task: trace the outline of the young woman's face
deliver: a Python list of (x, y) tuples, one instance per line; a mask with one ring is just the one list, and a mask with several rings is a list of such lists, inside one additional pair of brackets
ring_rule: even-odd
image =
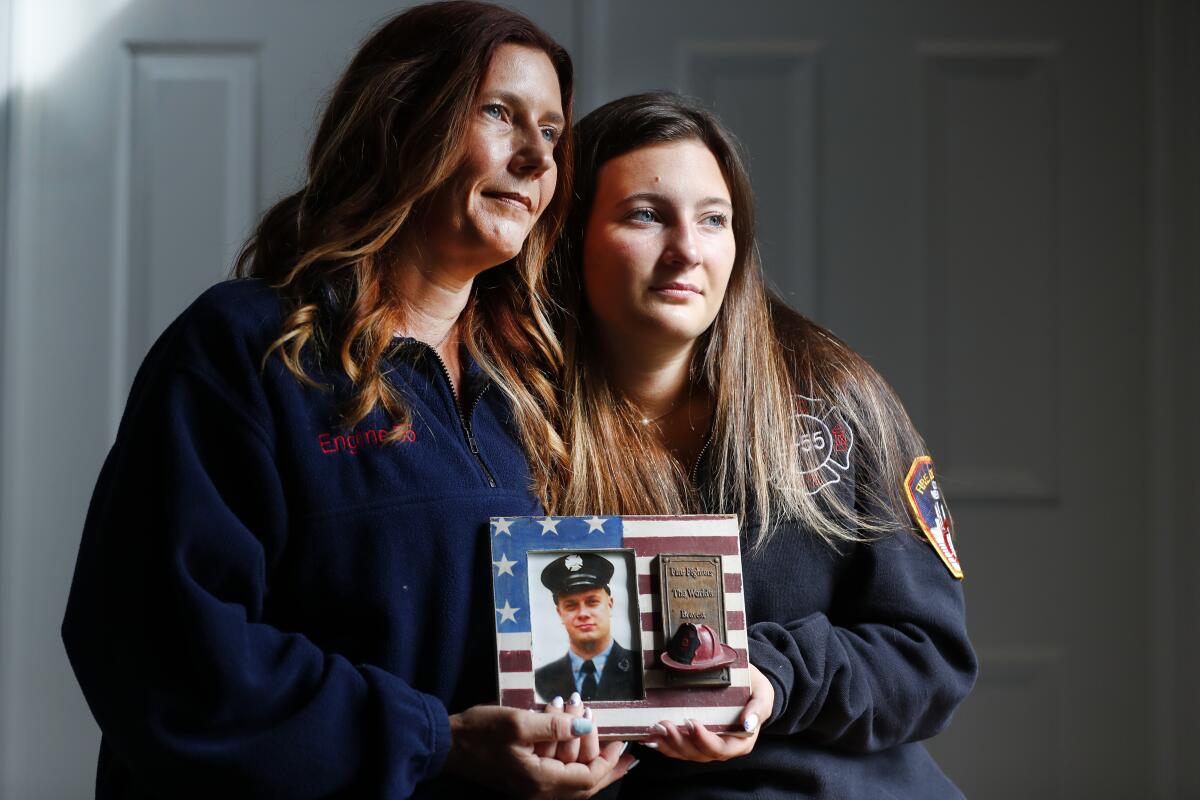
[(730, 193), (715, 156), (702, 143), (689, 140), (640, 148), (610, 160), (598, 171), (596, 192), (584, 239), (584, 282), (588, 303), (609, 342), (620, 345), (688, 344), (709, 328), (720, 309), (736, 256)]
[(437, 190), (421, 226), (422, 248), (430, 250), (439, 264), (463, 264), (468, 269), (485, 269), (515, 257), (542, 213), (553, 198), (558, 173), (552, 152), (565, 124), (557, 75), (549, 58), (542, 50), (505, 42), (496, 49), (479, 88), (466, 138), (464, 159), (449, 179)]

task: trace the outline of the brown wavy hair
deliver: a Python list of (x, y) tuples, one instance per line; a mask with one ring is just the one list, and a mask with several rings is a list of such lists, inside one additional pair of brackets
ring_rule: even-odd
[[(658, 92), (621, 98), (591, 112), (576, 125), (576, 199), (555, 255), (560, 337), (563, 343), (565, 404), (559, 424), (571, 457), (559, 476), (544, 483), (554, 488), (544, 499), (548, 509), (561, 514), (735, 513), (759, 529), (753, 544), (761, 546), (783, 520), (798, 521), (830, 543), (859, 540), (906, 525), (907, 516), (900, 490), (905, 469), (925, 447), (892, 389), (866, 361), (827, 330), (790, 309), (767, 289), (757, 254), (753, 192), (737, 142), (714, 115), (694, 101), (670, 93)], [(713, 430), (707, 451), (712, 477), (701, 490), (641, 417), (641, 411), (608, 380), (595, 317), (588, 310), (583, 284), (583, 241), (601, 167), (613, 158), (649, 145), (695, 140), (708, 148), (717, 160), (731, 194), (736, 258), (722, 305), (711, 327), (699, 338), (691, 366), (691, 385), (704, 387), (714, 400)], [(820, 465), (815, 452), (797, 446), (805, 429), (797, 414), (813, 405), (804, 397), (833, 405), (852, 431), (857, 500), (837, 491), (814, 492), (807, 479)]]
[(417, 6), (383, 23), (362, 45), (331, 93), (310, 151), (305, 185), (270, 208), (238, 257), (236, 275), (262, 278), (282, 292), (288, 311), (280, 333), (263, 360), (275, 353), (298, 379), (314, 385), (303, 360), (307, 351), (319, 365), (340, 367), (353, 385), (342, 411), (342, 423), (350, 429), (378, 406), (400, 424), (393, 438), (411, 421), (408, 406), (380, 370), (381, 357), (391, 348), (397, 317), (385, 285), (390, 249), (399, 234), (419, 219), (423, 205), (460, 163), (477, 92), (494, 50), (505, 42), (537, 48), (548, 56), (557, 74), (567, 126), (553, 150), (558, 176), (554, 195), (515, 259), (478, 276), (458, 325), (469, 353), (508, 396), (529, 458), (563, 457), (561, 442), (544, 412), (556, 403), (556, 391), (546, 376), (561, 362), (561, 353), (545, 305), (545, 261), (565, 219), (571, 189), (573, 68), (568, 52), (524, 16), (493, 4), (456, 0)]

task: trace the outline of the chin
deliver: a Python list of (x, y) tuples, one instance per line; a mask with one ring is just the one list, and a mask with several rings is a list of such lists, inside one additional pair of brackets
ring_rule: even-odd
[(532, 226), (527, 228), (524, 224), (517, 225), (513, 220), (500, 219), (496, 220), (479, 221), (475, 226), (475, 236), (478, 248), (489, 253), (488, 259), (494, 264), (500, 264), (515, 258), (521, 251), (532, 231)]
[(656, 318), (648, 320), (641, 334), (643, 338), (651, 339), (662, 344), (685, 345), (692, 343), (700, 337), (707, 328), (697, 323), (690, 324), (682, 323), (677, 319), (669, 319)]
[(520, 253), (525, 243), (524, 238), (519, 241), (489, 239), (482, 241), (482, 248), (487, 254), (484, 259), (492, 266), (503, 264), (517, 257)]

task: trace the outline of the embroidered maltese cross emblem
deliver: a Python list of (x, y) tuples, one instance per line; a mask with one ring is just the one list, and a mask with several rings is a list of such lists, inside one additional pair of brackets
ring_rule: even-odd
[(850, 452), (853, 446), (853, 433), (844, 420), (839, 409), (823, 400), (796, 395), (796, 418), (799, 437), (797, 444), (805, 468), (803, 472), (809, 494), (815, 494), (826, 486), (840, 482), (842, 474), (850, 469)]

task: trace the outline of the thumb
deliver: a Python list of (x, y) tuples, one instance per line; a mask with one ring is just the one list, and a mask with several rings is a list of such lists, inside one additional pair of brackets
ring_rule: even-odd
[(530, 713), (522, 720), (521, 737), (527, 743), (558, 741), (568, 741), (590, 733), (593, 728), (592, 720), (563, 713)]
[(774, 709), (774, 688), (771, 682), (755, 667), (751, 665), (751, 679), (752, 693), (739, 716), (744, 732), (754, 733), (758, 727), (769, 719)]

